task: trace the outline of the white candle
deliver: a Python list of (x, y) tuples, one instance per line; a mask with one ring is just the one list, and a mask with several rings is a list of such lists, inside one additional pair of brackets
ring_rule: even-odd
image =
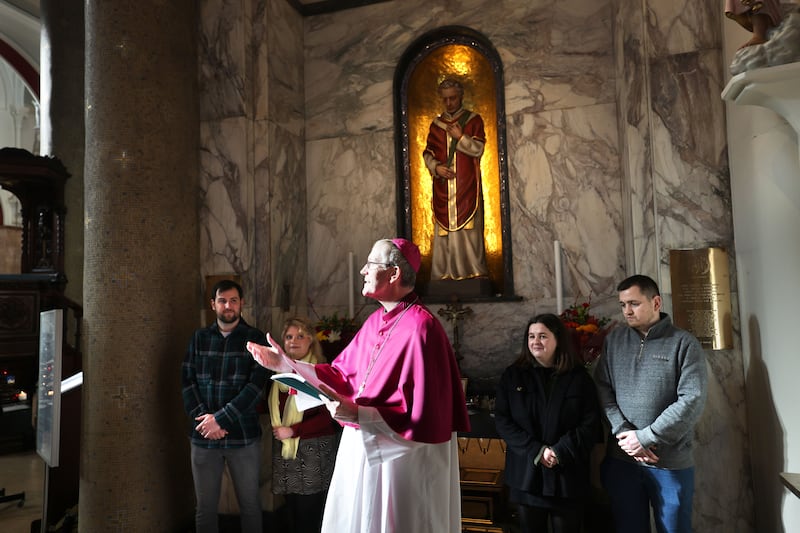
[(21, 401), (26, 401), (27, 399), (27, 393), (24, 391), (20, 391), (18, 394), (18, 400)]
[(561, 314), (563, 310), (563, 291), (562, 268), (562, 255), (560, 242), (556, 239), (554, 242), (555, 270), (555, 287), (556, 297), (557, 313)]
[(354, 273), (353, 275), (354, 267), (354, 256), (351, 250), (348, 254), (348, 318), (354, 318)]

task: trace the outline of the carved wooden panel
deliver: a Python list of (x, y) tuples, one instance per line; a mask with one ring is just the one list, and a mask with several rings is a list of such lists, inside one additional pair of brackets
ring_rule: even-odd
[(39, 293), (34, 291), (0, 291), (0, 337), (20, 337), (29, 336), (38, 337)]

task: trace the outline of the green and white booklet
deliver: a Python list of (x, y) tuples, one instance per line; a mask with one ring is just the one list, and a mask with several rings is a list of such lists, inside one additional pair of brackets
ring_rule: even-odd
[(271, 376), (272, 380), (282, 383), (296, 390), (295, 403), (298, 411), (302, 411), (325, 404), (326, 401), (333, 401), (333, 399), (309, 382), (300, 374), (292, 373), (279, 373)]

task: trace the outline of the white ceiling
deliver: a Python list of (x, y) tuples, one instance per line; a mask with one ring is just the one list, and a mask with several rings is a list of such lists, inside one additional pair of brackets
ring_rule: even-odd
[(39, 0), (0, 0), (0, 3), (8, 4), (15, 7), (21, 11), (30, 15), (36, 18), (40, 18), (40, 4)]
[(38, 72), (40, 63), (39, 52), (40, 37), (39, 6), (39, 0), (0, 0), (0, 37), (24, 57)]

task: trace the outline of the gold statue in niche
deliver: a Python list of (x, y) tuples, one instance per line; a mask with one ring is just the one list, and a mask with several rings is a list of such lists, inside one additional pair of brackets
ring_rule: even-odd
[[(409, 184), (411, 203), (412, 238), (419, 246), (423, 256), (422, 279), (463, 279), (487, 274), (496, 287), (503, 286), (503, 274), (500, 201), (500, 181), (497, 144), (497, 117), (494, 75), (490, 63), (477, 49), (465, 45), (453, 44), (434, 49), (414, 70), (409, 77), (407, 98), (408, 111), (410, 168)], [(483, 235), (485, 271), (469, 271), (464, 275), (445, 269), (444, 274), (431, 275), (435, 233), (448, 222), (442, 219), (438, 225), (433, 213), (434, 187), (432, 172), (436, 172), (437, 165), (429, 160), (427, 165), (423, 155), (429, 146), (429, 135), (438, 128), (436, 121), (441, 118), (442, 107), (447, 105), (444, 96), (456, 92), (463, 97), (463, 107), (472, 111), (469, 118), (476, 114), (483, 119), (484, 146), (480, 159), (480, 191), (482, 195)], [(461, 219), (447, 229), (451, 231), (466, 227)], [(439, 85), (446, 79), (451, 79), (460, 84), (460, 88), (448, 82), (441, 91)], [(438, 169), (441, 175), (446, 167)]]

